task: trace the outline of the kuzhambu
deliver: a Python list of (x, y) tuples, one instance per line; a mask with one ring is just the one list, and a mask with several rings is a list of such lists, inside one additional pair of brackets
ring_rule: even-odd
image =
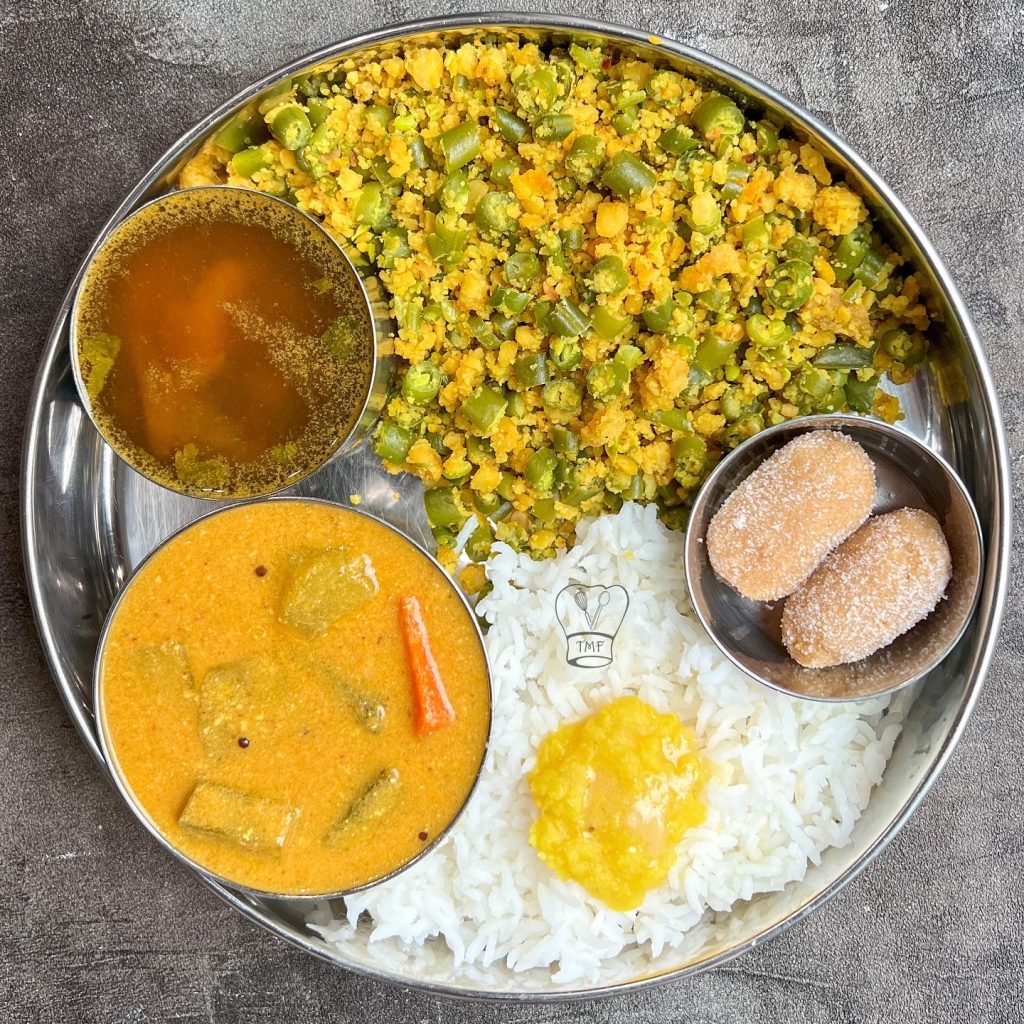
[(130, 466), (169, 488), (199, 496), (217, 497), (267, 494), (319, 467), (345, 441), (358, 420), (370, 388), (374, 362), (372, 323), (359, 283), (341, 251), (314, 222), (278, 200), (242, 189), (210, 188), (174, 192), (142, 208), (115, 230), (90, 266), (76, 302), (74, 354), (88, 408), (106, 440)]
[(459, 813), (473, 786), (483, 758), (490, 720), (489, 676), (480, 636), (471, 614), (449, 578), (410, 542), (368, 516), (317, 501), (282, 500), (237, 506), (198, 521), (160, 548), (129, 583), (112, 616), (98, 662), (98, 703), (103, 739), (114, 770), (150, 823), (175, 850), (219, 878), (256, 890), (283, 895), (327, 894), (351, 889), (391, 874), (430, 847)]

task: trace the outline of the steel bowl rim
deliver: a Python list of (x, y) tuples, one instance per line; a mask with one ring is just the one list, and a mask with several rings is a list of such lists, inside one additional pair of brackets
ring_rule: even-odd
[(706, 508), (713, 485), (753, 446), (792, 433), (796, 435), (821, 430), (865, 429), (892, 438), (915, 449), (922, 461), (936, 466), (965, 503), (968, 510), (979, 552), (979, 567), (970, 602), (957, 630), (945, 646), (938, 650), (932, 660), (907, 678), (884, 689), (854, 696), (836, 697), (805, 693), (789, 689), (766, 676), (754, 672), (739, 660), (730, 644), (722, 637), (717, 625), (699, 602), (690, 599), (694, 611), (710, 638), (720, 651), (733, 665), (760, 685), (786, 696), (826, 704), (859, 703), (880, 698), (888, 698), (920, 681), (933, 670), (951, 653), (967, 631), (981, 594), (985, 548), (983, 532), (976, 507), (962, 480), (946, 459), (908, 431), (880, 419), (852, 414), (825, 414), (803, 416), (771, 426), (746, 439), (722, 459), (702, 485), (691, 512), (684, 539), (684, 568), (688, 592), (694, 594), (698, 572), (695, 562), (697, 547), (704, 543), (704, 537), (697, 537), (698, 512)]
[[(478, 619), (466, 596), (440, 564), (421, 544), (390, 523), (367, 510), (317, 497), (274, 494), (239, 500), (225, 506), (210, 509), (176, 529), (141, 559), (120, 587), (104, 619), (93, 661), (92, 695), (98, 743), (108, 772), (116, 789), (134, 816), (165, 850), (205, 880), (240, 891), (253, 898), (311, 902), (347, 897), (393, 879), (415, 865), (438, 847), (463, 815), (479, 785), (490, 744), (493, 725), (493, 678), (484, 638)], [(410, 859), (389, 872), (364, 883), (339, 890), (302, 894), (277, 893), (238, 883), (207, 868), (177, 848), (155, 823), (141, 801), (134, 793), (119, 763), (103, 712), (101, 667), (106, 647), (118, 610), (135, 582), (153, 559), (185, 533), (212, 519), (248, 507), (270, 504), (312, 504), (359, 516), (381, 526), (407, 543), (424, 558), (457, 596), (472, 626), (484, 661), (488, 701), (487, 725), (484, 742), (471, 785), (454, 815), (444, 828)]]
[[(227, 116), (270, 85), (305, 68), (369, 47), (427, 33), (456, 29), (485, 29), (576, 31), (649, 47), (656, 46), (733, 82), (753, 96), (770, 100), (795, 124), (828, 143), (848, 165), (862, 175), (917, 246), (948, 301), (972, 355), (986, 404), (987, 423), (992, 439), (993, 477), (996, 494), (993, 510), (995, 543), (989, 543), (979, 613), (985, 621), (969, 670), (972, 680), (925, 775), (909, 793), (902, 807), (863, 855), (821, 892), (747, 942), (681, 968), (596, 988), (568, 988), (550, 992), (477, 990), (429, 981), (415, 981), (391, 969), (341, 961), (294, 927), (271, 918), (263, 908), (246, 902), (242, 894), (206, 879), (201, 880), (244, 916), (308, 953), (366, 977), (453, 998), (517, 1003), (570, 1001), (609, 997), (687, 977), (729, 961), (796, 924), (856, 878), (898, 833), (932, 787), (960, 739), (992, 660), (1007, 598), (1011, 549), (1011, 493), (1008, 448), (992, 373), (967, 307), (943, 260), (909, 211), (867, 162), (817, 118), (767, 84), (730, 63), (674, 39), (588, 17), (530, 12), (498, 11), (487, 14), (473, 13), (411, 20), (341, 39), (291, 60), (232, 96), (193, 126), (162, 154), (114, 211), (96, 238), (119, 221), (181, 156)], [(36, 534), (33, 509), (27, 496), (32, 494), (43, 407), (39, 400), (57, 357), (71, 296), (96, 246), (94, 242), (68, 286), (49, 334), (32, 389), (22, 451), (22, 543), (29, 597), (45, 657), (66, 708), (85, 744), (108, 776), (97, 741), (91, 712), (76, 699), (75, 685), (63, 668), (58, 644), (44, 610), (39, 568), (33, 557)]]
[[(170, 493), (206, 501), (234, 501), (270, 497), (304, 480), (325, 467), (351, 444), (364, 426), (364, 417), (371, 403), (377, 381), (382, 340), (379, 336), (374, 308), (362, 276), (340, 242), (314, 217), (278, 196), (230, 184), (204, 184), (170, 190), (155, 196), (133, 209), (120, 219), (108, 221), (77, 277), (68, 315), (68, 343), (71, 368), (80, 401), (93, 426), (116, 457), (129, 468)], [(248, 200), (255, 196), (255, 202), (270, 201), (315, 227), (317, 232), (340, 256), (361, 299), (369, 326), (371, 346), (369, 370), (362, 400), (347, 432), (339, 435), (334, 445), (324, 458), (271, 489), (252, 494), (238, 495), (200, 491), (174, 487), (163, 478), (153, 476), (131, 462), (111, 440), (107, 431), (94, 413), (93, 404), (84, 383), (78, 347), (78, 315), (89, 273), (106, 246), (125, 226), (155, 206), (168, 201), (173, 196), (212, 191), (246, 194)]]

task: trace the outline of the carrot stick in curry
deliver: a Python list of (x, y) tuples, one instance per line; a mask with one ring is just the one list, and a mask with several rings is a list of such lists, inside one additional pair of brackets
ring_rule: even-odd
[(422, 736), (443, 728), (455, 720), (455, 711), (449, 699), (436, 662), (432, 653), (418, 597), (406, 596), (399, 599), (399, 609), (407, 661), (412, 679), (417, 709), (416, 729)]

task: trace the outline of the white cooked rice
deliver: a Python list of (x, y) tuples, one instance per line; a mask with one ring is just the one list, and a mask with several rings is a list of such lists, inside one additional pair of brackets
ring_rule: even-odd
[[(580, 525), (575, 547), (554, 560), (536, 561), (498, 545), (486, 568), (494, 589), (479, 606), (490, 625), (486, 641), (495, 688), (492, 738), (483, 774), (469, 807), (443, 844), (400, 876), (347, 899), (345, 917), (335, 917), (324, 903), (311, 914), (308, 923), (342, 951), (353, 940), (360, 917), (371, 919), (369, 942), (400, 956), (424, 947), (447, 954), (456, 972), (503, 962), (511, 971), (546, 970), (560, 983), (597, 981), (602, 961), (627, 952), (655, 957), (666, 947), (677, 947), (708, 911), (724, 911), (759, 892), (774, 891), (801, 877), (827, 847), (844, 845), (883, 771), (901, 726), (906, 702), (888, 709), (885, 699), (846, 705), (799, 700), (768, 691), (739, 673), (715, 648), (689, 608), (682, 566), (683, 538), (660, 525), (654, 508), (627, 503), (620, 512)], [(656, 708), (677, 714), (693, 731), (716, 770), (707, 790), (708, 819), (686, 835), (667, 883), (649, 894), (637, 912), (612, 912), (573, 883), (558, 881), (527, 842), (535, 811), (526, 779), (540, 741), (551, 731), (625, 694), (635, 694)], [(570, 582), (624, 586), (631, 600), (614, 645), (614, 661), (607, 668), (583, 669), (567, 664), (565, 639), (554, 615), (555, 595)]]

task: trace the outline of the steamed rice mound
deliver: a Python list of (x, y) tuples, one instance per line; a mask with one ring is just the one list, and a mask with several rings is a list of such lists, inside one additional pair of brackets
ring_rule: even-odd
[[(908, 694), (850, 705), (817, 703), (770, 692), (749, 681), (717, 652), (690, 610), (682, 570), (682, 537), (662, 527), (653, 508), (627, 503), (620, 513), (582, 523), (574, 549), (542, 563), (500, 546), (486, 566), (494, 589), (478, 606), (490, 625), (486, 640), (495, 685), (494, 728), (484, 773), (471, 803), (451, 834), (429, 857), (394, 879), (348, 898), (340, 916), (322, 904), (308, 922), (341, 951), (356, 955), (372, 942), (374, 962), (385, 967), (415, 963), (419, 973), (443, 975), (454, 969), (471, 978), (476, 969), (496, 965), (512, 972), (541, 971), (559, 983), (598, 981), (605, 960), (643, 972), (664, 949), (681, 947), (699, 924), (714, 928), (715, 919), (739, 902), (799, 880), (828, 847), (845, 845), (886, 765), (910, 699)], [(627, 694), (635, 694), (659, 711), (675, 713), (697, 737), (698, 747), (711, 764), (706, 821), (686, 834), (667, 883), (651, 892), (637, 911), (612, 912), (573, 883), (557, 880), (527, 841), (536, 812), (526, 781), (543, 736)], [(612, 665), (599, 669), (571, 668), (566, 659), (566, 642), (555, 616), (555, 596), (571, 581), (627, 588), (630, 602), (614, 642)]]

